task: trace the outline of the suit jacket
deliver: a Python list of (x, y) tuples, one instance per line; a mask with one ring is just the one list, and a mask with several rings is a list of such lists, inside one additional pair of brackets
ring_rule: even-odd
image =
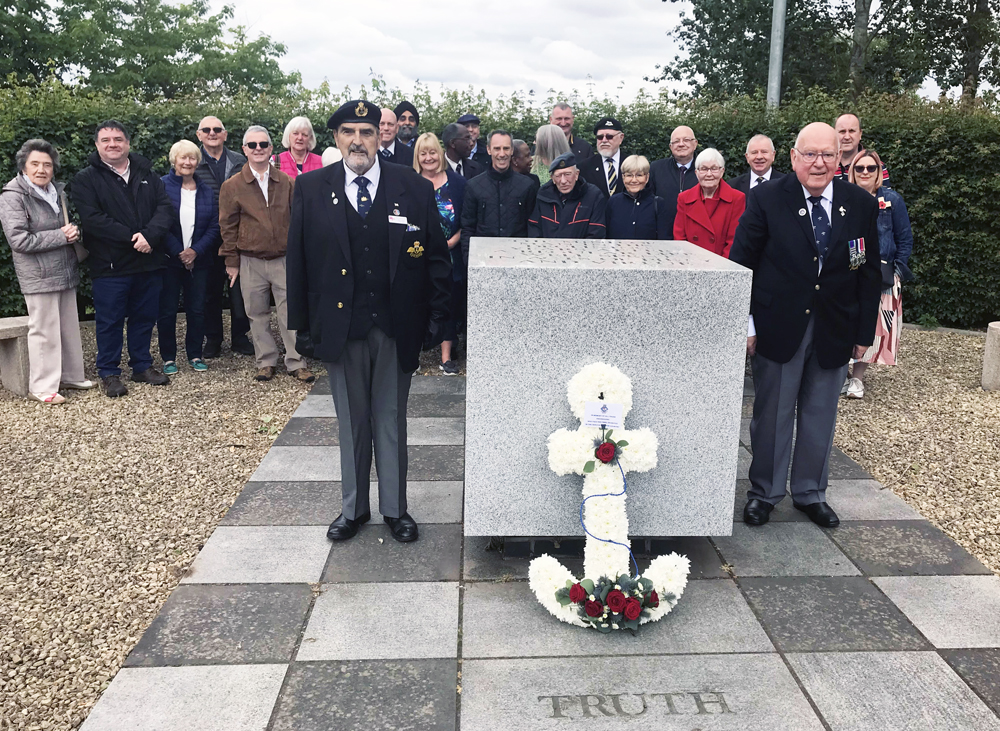
[(569, 140), (570, 148), (577, 160), (587, 160), (595, 154), (595, 150), (590, 143), (573, 132)]
[[(730, 187), (744, 194), (744, 196), (749, 195), (752, 170), (733, 178), (727, 181)], [(776, 182), (785, 177), (785, 174), (778, 171), (772, 168), (769, 182)]]
[[(480, 164), (471, 158), (467, 157), (461, 161), (462, 169), (462, 177), (468, 180), (484, 172), (485, 170)], [(450, 165), (448, 170), (451, 171)]]
[(677, 198), (682, 190), (687, 190), (697, 185), (697, 181), (693, 161), (684, 178), (682, 187), (676, 161), (671, 157), (652, 162), (650, 168), (650, 178), (648, 186), (652, 188), (654, 194), (664, 199), (666, 216), (665, 223), (669, 230), (673, 231), (673, 224), (676, 211)]
[(412, 169), (414, 157), (413, 148), (409, 147), (398, 140), (395, 140), (394, 153), (387, 158), (382, 155), (382, 148), (379, 149), (379, 155), (381, 160), (409, 167)]
[(673, 231), (673, 239), (691, 242), (720, 256), (728, 257), (738, 223), (745, 207), (745, 196), (731, 187), (725, 181), (721, 181), (717, 192), (718, 202), (711, 216), (701, 194), (700, 186), (681, 192), (677, 200), (677, 208)]
[[(606, 198), (610, 198), (613, 194), (625, 191), (621, 177), (621, 171), (616, 169), (617, 181), (613, 191), (609, 191), (607, 178), (605, 173), (604, 160), (599, 153), (595, 153), (592, 157), (578, 164), (580, 176), (600, 190)], [(629, 153), (622, 150), (619, 156), (619, 161), (624, 161)]]
[[(820, 367), (828, 369), (841, 367), (849, 361), (855, 345), (873, 344), (881, 290), (880, 260), (878, 255), (877, 200), (858, 186), (833, 180), (832, 235), (822, 269), (818, 272), (818, 254), (804, 191), (795, 175), (788, 175), (778, 182), (754, 188), (747, 200), (747, 207), (739, 223), (729, 259), (754, 270), (751, 305), (757, 336), (757, 352), (767, 359), (786, 364), (793, 357), (801, 342), (810, 318), (814, 317), (814, 345)], [(864, 238), (866, 259), (857, 269), (850, 269), (848, 240)]]
[(485, 137), (481, 140), (483, 144), (479, 144), (480, 140), (477, 140), (477, 145), (475, 150), (470, 157), (479, 167), (481, 172), (492, 166), (491, 158), (486, 148), (486, 144)]
[[(323, 169), (299, 176), (295, 184), (286, 263), (288, 328), (310, 332), (316, 357), (327, 363), (338, 359), (346, 344), (351, 321), (354, 281), (346, 208), (351, 205), (346, 196), (344, 164), (342, 160)], [(389, 213), (406, 221), (389, 223), (389, 249), (390, 305), (400, 367), (407, 373), (417, 369), (420, 349), (428, 332), (439, 339), (449, 314), (451, 261), (441, 225), (432, 184), (408, 168), (379, 160), (382, 171), (376, 196), (385, 196)]]

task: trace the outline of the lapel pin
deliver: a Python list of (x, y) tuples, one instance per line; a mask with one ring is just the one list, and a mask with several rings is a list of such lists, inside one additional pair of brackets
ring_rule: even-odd
[(846, 212), (843, 206), (842, 205), (839, 209), (841, 216), (845, 216), (846, 214)]
[(807, 213), (805, 208), (800, 208), (798, 212), (799, 215), (801, 216), (805, 216), (806, 214)]
[(331, 195), (333, 204), (336, 205), (340, 202), (339, 201), (335, 192), (334, 191)]
[(397, 208), (395, 208), (393, 212), (393, 214), (397, 216), (400, 215), (399, 209)]

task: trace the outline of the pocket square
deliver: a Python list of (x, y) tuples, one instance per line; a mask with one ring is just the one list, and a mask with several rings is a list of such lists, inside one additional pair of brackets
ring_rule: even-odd
[(407, 227), (407, 232), (411, 232), (420, 231), (420, 227), (414, 224), (408, 224)]

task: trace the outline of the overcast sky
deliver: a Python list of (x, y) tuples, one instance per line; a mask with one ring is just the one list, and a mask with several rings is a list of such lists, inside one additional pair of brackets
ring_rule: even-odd
[[(272, 0), (235, 0), (235, 23), (248, 26), (252, 38), (263, 31), (289, 48), (280, 65), (286, 70), (299, 70), (307, 87), (314, 87), (326, 79), (336, 91), (348, 84), (354, 89), (369, 79), (372, 70), (390, 84), (408, 90), (418, 78), (435, 93), (440, 87), (485, 89), (490, 95), (532, 90), (543, 99), (549, 90), (614, 95), (630, 101), (641, 86), (655, 92), (658, 85), (642, 82), (643, 76), (654, 74), (656, 64), (673, 58), (676, 47), (666, 34), (677, 25), (681, 5), (659, 0), (510, 0), (501, 4), (479, 0), (378, 0), (356, 3), (339, 0), (299, 0), (283, 3)], [(217, 10), (223, 3), (212, 0)]]

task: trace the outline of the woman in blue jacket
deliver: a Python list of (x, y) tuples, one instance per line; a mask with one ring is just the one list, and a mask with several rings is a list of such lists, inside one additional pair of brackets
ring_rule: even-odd
[(607, 231), (606, 238), (613, 239), (667, 240), (673, 237), (672, 222), (663, 199), (654, 194), (652, 187), (648, 185), (650, 178), (650, 163), (644, 156), (630, 155), (621, 164), (620, 172), (625, 190), (612, 196), (608, 202), (606, 212)]
[(182, 140), (171, 147), (168, 158), (173, 170), (162, 178), (166, 192), (175, 209), (171, 226), (165, 237), (167, 264), (164, 272), (158, 324), (159, 350), (164, 363), (163, 372), (168, 375), (177, 373), (176, 319), (182, 292), (187, 323), (185, 347), (189, 365), (197, 372), (207, 371), (207, 366), (201, 357), (204, 334), (204, 310), (211, 265), (220, 236), (218, 206), (211, 188), (195, 179), (194, 173), (201, 161), (201, 152), (193, 142)]

